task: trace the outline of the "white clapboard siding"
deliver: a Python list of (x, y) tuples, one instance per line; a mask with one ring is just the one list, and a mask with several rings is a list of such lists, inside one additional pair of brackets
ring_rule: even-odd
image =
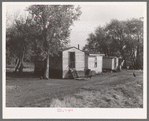
[(63, 51), (63, 57), (62, 55), (63, 59), (63, 79), (68, 71), (69, 67), (68, 68), (68, 64), (69, 60), (68, 62), (69, 56), (69, 52), (75, 52), (75, 69), (78, 71), (84, 71), (85, 65), (85, 53), (84, 52), (79, 50), (75, 48), (71, 48), (71, 49)]
[(110, 61), (112, 61), (111, 64), (112, 62), (111, 66), (111, 70), (114, 70), (115, 68), (115, 59), (114, 58)]
[(88, 68), (92, 70), (95, 70), (95, 57), (88, 57)]
[[(91, 69), (91, 70), (96, 72), (96, 74), (98, 74), (102, 72), (102, 64), (103, 66), (102, 62), (103, 60), (102, 61), (103, 57), (101, 56), (96, 56), (92, 57), (94, 56), (89, 56), (88, 59), (88, 68)], [(95, 58), (97, 58), (97, 67), (95, 67)]]
[(97, 56), (97, 62), (96, 73), (98, 74), (102, 72), (102, 63), (103, 57), (101, 56)]
[(64, 78), (66, 74), (67, 73), (69, 68), (68, 67), (68, 51), (63, 51), (62, 55), (62, 59), (63, 71), (62, 75), (64, 75), (62, 77)]

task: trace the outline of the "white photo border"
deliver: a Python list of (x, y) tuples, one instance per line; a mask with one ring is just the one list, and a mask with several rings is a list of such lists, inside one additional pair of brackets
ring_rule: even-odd
[[(101, 108), (73, 108), (73, 111), (74, 112), (57, 112), (57, 108), (21, 108), (12, 108), (6, 107), (6, 72), (4, 72), (6, 67), (6, 18), (6, 5), (11, 4), (26, 4), (29, 2), (3, 2), (2, 5), (2, 58), (3, 61), (2, 66), (2, 78), (3, 76), (2, 83), (2, 94), (3, 118), (6, 119), (55, 119), (146, 119), (147, 117), (147, 2), (138, 2), (144, 5), (144, 54), (144, 62), (143, 79), (144, 83), (143, 87), (143, 108), (128, 108), (120, 108), (122, 109), (116, 108), (109, 108), (105, 109)], [(133, 2), (78, 2), (59, 2), (61, 3), (55, 2), (30, 2), (28, 3), (35, 4), (81, 4), (92, 5), (103, 4), (101, 5), (108, 4), (112, 5), (117, 4), (129, 4), (127, 3), (133, 4)], [(72, 108), (60, 108), (63, 109), (72, 109)]]

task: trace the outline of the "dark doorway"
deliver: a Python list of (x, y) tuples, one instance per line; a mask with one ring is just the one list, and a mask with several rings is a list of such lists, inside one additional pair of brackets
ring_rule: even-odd
[(75, 52), (69, 52), (69, 68), (75, 68)]

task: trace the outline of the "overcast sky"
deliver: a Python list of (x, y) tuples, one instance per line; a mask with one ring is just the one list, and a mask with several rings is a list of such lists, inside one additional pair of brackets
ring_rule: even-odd
[[(80, 17), (80, 20), (76, 21), (75, 22), (73, 26), (70, 28), (72, 29), (70, 38), (71, 42), (71, 46), (76, 46), (79, 44), (81, 49), (85, 44), (89, 34), (95, 30), (97, 26), (103, 26), (107, 23), (109, 23), (111, 19), (126, 20), (133, 18), (137, 18), (144, 17), (145, 13), (145, 3), (139, 2), (132, 3), (132, 2), (127, 3), (121, 2), (117, 3), (113, 2), (112, 3), (108, 2), (104, 2), (104, 3), (99, 2), (97, 3), (92, 3), (86, 4), (88, 3), (83, 3), (79, 4), (81, 8), (82, 14)], [(25, 5), (23, 2), (16, 5), (15, 4), (11, 4), (7, 5), (7, 13), (10, 15), (12, 15), (18, 11), (19, 13), (23, 14), (23, 10), (28, 6), (30, 5), (29, 3), (25, 3)]]

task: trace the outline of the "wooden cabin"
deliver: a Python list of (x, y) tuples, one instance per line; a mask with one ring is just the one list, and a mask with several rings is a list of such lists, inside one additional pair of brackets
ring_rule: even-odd
[(76, 70), (78, 77), (83, 77), (84, 75), (84, 70), (87, 69), (88, 69), (88, 54), (87, 54), (83, 51), (82, 51), (75, 47), (71, 47), (69, 48), (68, 48), (62, 51), (62, 78), (69, 78), (70, 75), (68, 74), (70, 74), (69, 71)]
[[(71, 48), (67, 48), (61, 51), (56, 55), (50, 56), (49, 59), (49, 77), (52, 78), (73, 78), (73, 76), (79, 77), (81, 77), (85, 76), (84, 70), (87, 69), (88, 69), (88, 54), (83, 51), (82, 51), (75, 47), (69, 47)], [(37, 73), (41, 74), (41, 70), (43, 70), (45, 61), (43, 62), (37, 61), (35, 64), (35, 71), (37, 75)], [(72, 75), (72, 70), (74, 74), (75, 75)]]
[[(50, 56), (49, 59), (49, 77), (52, 78), (71, 78), (84, 77), (85, 75), (85, 71), (88, 69), (90, 69), (92, 73), (92, 75), (98, 74), (102, 72), (103, 54), (93, 54), (85, 52), (75, 47), (72, 47), (61, 50), (57, 55)], [(41, 75), (44, 68), (43, 66), (44, 66), (45, 61), (43, 62), (39, 62), (35, 63), (35, 72), (39, 72)], [(38, 71), (39, 69), (40, 71), (40, 72)]]
[(103, 63), (103, 58), (104, 54), (92, 54), (90, 53), (88, 57), (88, 68), (92, 70), (92, 73), (93, 75), (102, 73)]
[(103, 59), (103, 69), (106, 70), (116, 70), (118, 66), (119, 60), (119, 58), (115, 56), (108, 56), (110, 57), (104, 56)]

